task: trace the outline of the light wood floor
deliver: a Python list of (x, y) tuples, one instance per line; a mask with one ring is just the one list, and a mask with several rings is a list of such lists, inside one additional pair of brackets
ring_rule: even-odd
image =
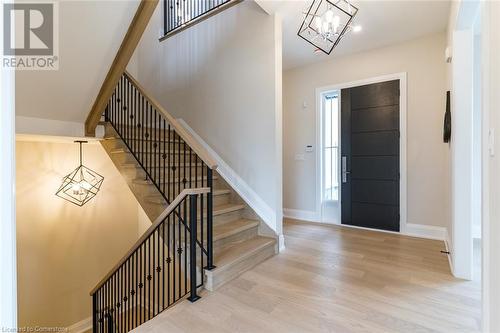
[(480, 282), (456, 280), (450, 273), (446, 256), (439, 251), (445, 248), (443, 242), (412, 238), (398, 235), (334, 226), (302, 223), (288, 220), (285, 225), (286, 250), (256, 267), (212, 293), (202, 292), (202, 299), (193, 304), (187, 301), (173, 307), (139, 328), (134, 332), (287, 332), (478, 332), (480, 325)]

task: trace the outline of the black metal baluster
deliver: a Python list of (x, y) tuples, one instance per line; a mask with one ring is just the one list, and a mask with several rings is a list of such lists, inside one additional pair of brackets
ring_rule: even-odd
[(171, 301), (170, 294), (171, 286), (170, 281), (171, 271), (170, 267), (171, 261), (171, 249), (170, 245), (171, 239), (170, 234), (171, 216), (169, 215), (167, 219), (167, 256), (168, 256), (166, 260), (167, 260), (167, 306), (170, 306), (170, 299)]
[[(187, 279), (188, 275), (187, 274), (187, 269), (188, 265), (187, 254), (188, 233), (187, 231), (188, 227), (187, 210), (187, 198), (184, 198), (183, 203), (184, 208), (183, 211), (183, 219), (185, 224), (183, 230), (184, 228), (184, 266), (185, 270), (184, 279), (184, 295), (187, 294), (187, 284), (188, 286)], [(193, 248), (190, 248), (190, 251), (193, 251)]]
[(143, 280), (143, 306), (142, 304), (143, 310), (143, 314), (142, 321), (145, 322), (146, 320), (146, 302), (147, 304), (146, 295), (147, 295), (146, 290), (146, 283), (147, 278), (146, 267), (147, 264), (146, 259), (146, 240), (143, 245), (142, 252), (143, 250), (143, 259), (142, 266), (143, 272), (142, 276)]
[(152, 293), (152, 304), (153, 302), (152, 309), (152, 315), (154, 318), (155, 314), (155, 291), (156, 287), (155, 284), (156, 280), (155, 275), (156, 266), (155, 255), (156, 250), (155, 249), (155, 238), (156, 232), (153, 232), (152, 237), (153, 244), (152, 247), (152, 268), (151, 273), (153, 281), (152, 282), (153, 286)]
[(162, 223), (162, 240), (163, 238), (162, 247), (162, 261), (161, 259), (162, 267), (162, 310), (166, 309), (165, 308), (165, 260), (165, 245), (166, 237), (165, 227), (166, 221), (165, 219)]
[(155, 179), (153, 177), (152, 179), (153, 175), (151, 168), (151, 167), (153, 163), (152, 156), (151, 152), (152, 152), (153, 139), (153, 135), (152, 131), (154, 131), (152, 121), (153, 123), (153, 116), (152, 107), (153, 106), (149, 105), (149, 115), (150, 125), (149, 123), (150, 128), (149, 133), (150, 131), (149, 150), (148, 156), (150, 160), (150, 166), (149, 173), (153, 184), (155, 183)]
[(168, 170), (167, 177), (168, 177), (167, 182), (167, 197), (169, 201), (173, 201), (174, 199), (170, 194), (170, 190), (171, 188), (170, 183), (171, 177), (171, 167), (172, 167), (170, 163), (171, 159), (170, 155), (171, 147), (171, 135), (170, 124), (168, 124), (168, 135), (167, 152), (166, 150), (167, 158), (167, 166)]
[(207, 263), (207, 269), (210, 270), (214, 268), (213, 261), (213, 199), (212, 195), (213, 187), (212, 169), (207, 166), (207, 175), (208, 187), (210, 188), (210, 192), (207, 195), (207, 250), (208, 254)]
[(161, 232), (160, 234), (161, 228), (161, 224), (157, 229), (157, 265), (156, 269), (157, 273), (157, 291), (156, 295), (157, 303), (157, 313), (161, 312), (160, 311), (160, 304), (161, 300), (160, 296), (161, 284), (161, 279), (160, 281), (161, 275), (161, 260), (160, 262), (161, 256), (161, 236), (160, 238)]
[(158, 171), (159, 171), (158, 164), (158, 133), (159, 135), (158, 128), (158, 113), (156, 109), (154, 109), (155, 132), (155, 139), (153, 147), (154, 149), (154, 177), (158, 180), (157, 184), (159, 189), (161, 185), (161, 179), (160, 179)]
[(97, 318), (96, 314), (97, 310), (97, 297), (95, 292), (92, 296), (92, 329), (93, 333), (97, 333)]
[(181, 158), (180, 154), (181, 140), (180, 136), (177, 134), (178, 140), (179, 140), (177, 149), (178, 150), (173, 152), (177, 157), (178, 162), (177, 175), (177, 186), (178, 190), (175, 196), (179, 195), (181, 191), (181, 176), (180, 172), (181, 168)]
[[(172, 286), (172, 297), (174, 303), (176, 296), (176, 275), (177, 277), (176, 270), (176, 238), (175, 233), (176, 235), (176, 229), (175, 225), (177, 220), (175, 214), (171, 214), (172, 220), (172, 247), (171, 251), (172, 263), (172, 271), (173, 271), (171, 276), (173, 277)], [(175, 208), (174, 211), (175, 213)]]
[(152, 277), (151, 272), (151, 237), (149, 237), (148, 240), (148, 258), (147, 262), (148, 266), (147, 272), (148, 270), (148, 278), (147, 276), (148, 282), (148, 320), (151, 319), (151, 281)]
[(189, 203), (190, 211), (190, 266), (190, 296), (188, 299), (192, 302), (194, 302), (200, 298), (196, 293), (197, 285), (196, 259), (197, 225), (197, 195), (190, 195), (190, 205)]
[(138, 283), (139, 285), (138, 278), (138, 250), (136, 250), (133, 255), (134, 255), (134, 268), (135, 272), (134, 283), (134, 298), (135, 302), (134, 317), (134, 328), (138, 326), (139, 325), (138, 320), (138, 300), (139, 296), (138, 291)]
[(181, 295), (182, 289), (182, 248), (181, 244), (182, 238), (181, 228), (182, 220), (181, 222), (182, 211), (181, 206), (182, 208), (182, 203), (178, 205), (178, 215), (179, 219), (178, 224), (178, 245), (177, 243), (178, 248), (177, 253), (178, 251), (178, 261), (179, 271), (178, 269), (179, 288), (178, 292), (179, 298), (183, 296)]
[(140, 152), (141, 159), (141, 163), (143, 164), (143, 168), (145, 166), (144, 155), (144, 147), (146, 127), (145, 121), (144, 106), (144, 98), (141, 94), (141, 145), (140, 149), (141, 153)]

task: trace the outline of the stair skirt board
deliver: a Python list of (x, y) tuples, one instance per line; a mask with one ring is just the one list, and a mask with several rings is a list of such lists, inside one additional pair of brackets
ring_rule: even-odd
[[(211, 271), (205, 271), (205, 288), (212, 290), (233, 279), (242, 273), (277, 253), (276, 236), (266, 237), (258, 234), (264, 228), (269, 229), (256, 214), (227, 182), (218, 175), (217, 170), (213, 176), (213, 192), (214, 204), (213, 209), (214, 219), (213, 238), (215, 269)], [(160, 192), (149, 180), (145, 180), (145, 173), (110, 124), (105, 124), (105, 138), (100, 142), (117, 168), (124, 178), (148, 217), (152, 222), (164, 211), (167, 205)], [(270, 215), (273, 222), (275, 215), (270, 213), (270, 208), (263, 206), (266, 212), (264, 216), (269, 220)], [(201, 260), (199, 254), (197, 260)]]

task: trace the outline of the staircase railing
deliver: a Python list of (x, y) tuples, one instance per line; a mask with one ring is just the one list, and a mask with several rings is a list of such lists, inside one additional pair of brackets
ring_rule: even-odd
[(117, 264), (91, 292), (93, 308), (93, 333), (127, 332), (149, 320), (184, 297), (189, 295), (188, 299), (193, 302), (198, 300), (197, 289), (204, 284), (203, 264), (199, 259), (203, 254), (198, 255), (199, 246), (196, 238), (198, 223), (198, 200), (200, 196), (210, 193), (210, 188), (184, 189), (127, 253)]
[(145, 173), (144, 181), (151, 182), (158, 190), (168, 204), (186, 188), (196, 188), (205, 187), (210, 188), (210, 192), (200, 196), (200, 233), (198, 243), (206, 255), (207, 269), (213, 269), (213, 171), (217, 166), (215, 162), (206, 151), (155, 99), (148, 95), (142, 87), (129, 73), (125, 72), (115, 89), (105, 111), (105, 120), (111, 124)]
[(171, 0), (163, 0), (164, 37), (162, 37), (162, 40), (167, 38), (185, 29), (190, 26), (200, 22), (205, 19), (226, 9), (242, 1), (242, 0)]

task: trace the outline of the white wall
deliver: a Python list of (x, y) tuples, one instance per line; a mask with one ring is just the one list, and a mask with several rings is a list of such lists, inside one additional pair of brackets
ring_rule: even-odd
[(130, 248), (139, 237), (143, 230), (141, 217), (142, 213), (137, 201), (127, 184), (99, 142), (93, 141), (83, 147), (84, 164), (101, 174), (105, 179), (97, 196), (83, 206), (79, 207), (55, 195), (63, 177), (75, 168), (78, 162), (78, 145), (66, 138), (19, 136), (16, 145), (16, 177), (18, 302), (19, 327), (32, 326), (67, 327), (91, 317), (91, 299), (89, 292)]
[(473, 184), (472, 180), (473, 172), (473, 62), (474, 40), (472, 30), (456, 30), (453, 34), (453, 55), (452, 66), (453, 70), (452, 79), (453, 88), (451, 94), (452, 124), (451, 149), (452, 197), (452, 219), (453, 223), (451, 255), (453, 259), (453, 272), (455, 276), (466, 279), (472, 279), (472, 253), (473, 249), (472, 236), (472, 222)]
[[(1, 67), (0, 72), (0, 153), (1, 158), (0, 167), (0, 265), (1, 269), (0, 278), (0, 327), (7, 328), (17, 328), (17, 294), (16, 271), (16, 228), (15, 205), (15, 152), (14, 139), (15, 131), (14, 127), (15, 103), (15, 79), (14, 72), (6, 70)], [(3, 24), (0, 24), (0, 54), (3, 54)], [(3, 1), (0, 1), (0, 6), (3, 6)]]
[[(305, 145), (315, 144), (315, 109), (315, 88), (344, 83), (401, 72), (407, 72), (407, 156), (408, 175), (407, 182), (408, 223), (442, 227), (448, 227), (450, 222), (449, 189), (449, 155), (448, 146), (442, 142), (443, 119), (445, 107), (446, 73), (444, 54), (446, 37), (443, 32), (387, 47), (341, 57), (333, 57), (328, 61), (286, 71), (284, 75), (284, 207), (301, 211), (312, 217), (316, 209), (316, 195), (315, 180), (317, 167), (314, 153), (304, 153)], [(295, 161), (294, 156), (299, 153), (307, 155), (305, 161)], [(303, 108), (304, 101), (308, 107)]]
[[(89, 112), (138, 6), (139, 0), (110, 1), (59, 1), (59, 70), (51, 71), (17, 71), (16, 76), (16, 116), (23, 116), (17, 120), (20, 133), (43, 134), (48, 131), (52, 135), (80, 135), (84, 131), (78, 132), (79, 128), (83, 128), (83, 124)], [(30, 117), (60, 121), (52, 125), (48, 121), (40, 123), (41, 131), (35, 131), (30, 125)], [(61, 127), (61, 122), (68, 122)], [(70, 132), (64, 129), (69, 126)]]
[(158, 7), (135, 54), (134, 66), (138, 71), (138, 79), (160, 102), (173, 116), (183, 119), (262, 200), (273, 213), (272, 221), (266, 221), (275, 232), (280, 224), (281, 202), (281, 138), (280, 131), (281, 121), (280, 104), (281, 56), (280, 44), (281, 34), (276, 32), (278, 28), (274, 17), (268, 15), (252, 1), (244, 1), (162, 42), (157, 41), (162, 25), (162, 6)]
[[(483, 269), (482, 273), (483, 283), (483, 332), (500, 332), (500, 317), (498, 313), (500, 306), (500, 212), (500, 151), (498, 147), (500, 140), (500, 85), (500, 35), (500, 2), (490, 1), (481, 2), (482, 11), (483, 33), (482, 41), (483, 47), (483, 110), (484, 114), (483, 123), (483, 208), (482, 242), (483, 246)], [(494, 151), (489, 151), (489, 129), (494, 129), (493, 138), (496, 146)]]

